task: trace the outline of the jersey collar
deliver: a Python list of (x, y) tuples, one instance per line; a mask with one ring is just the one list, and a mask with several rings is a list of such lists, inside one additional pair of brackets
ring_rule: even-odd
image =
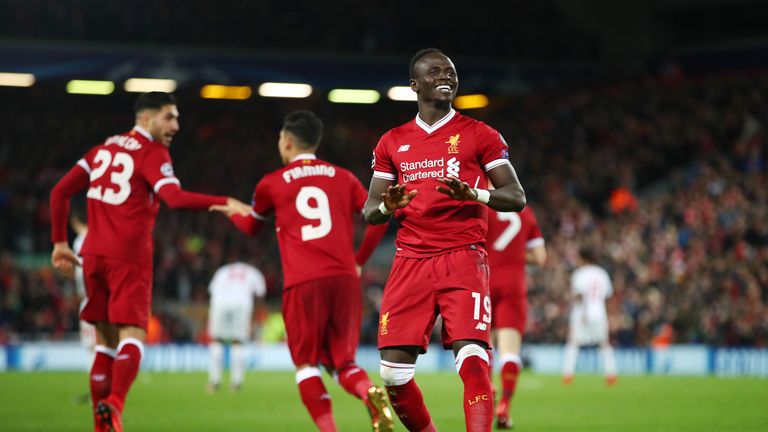
[(153, 141), (153, 138), (151, 134), (140, 126), (137, 125), (133, 127), (133, 129), (148, 139), (148, 140)]
[(317, 159), (317, 158), (315, 154), (307, 153), (302, 153), (297, 155), (289, 162), (294, 162), (298, 160), (313, 160)]
[(416, 124), (428, 134), (430, 134), (449, 122), (454, 116), (455, 116), (456, 112), (452, 107), (448, 114), (434, 124), (430, 126), (420, 118), (418, 114), (415, 119)]

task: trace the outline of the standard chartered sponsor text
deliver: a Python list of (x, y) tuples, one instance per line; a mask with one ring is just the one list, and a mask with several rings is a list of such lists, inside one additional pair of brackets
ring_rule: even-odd
[[(420, 161), (410, 162), (404, 161), (399, 163), (403, 183), (419, 180), (434, 178), (441, 178), (446, 176), (446, 162), (445, 158), (433, 159), (426, 158)], [(459, 177), (459, 163), (454, 157), (447, 161), (448, 167), (448, 176)]]

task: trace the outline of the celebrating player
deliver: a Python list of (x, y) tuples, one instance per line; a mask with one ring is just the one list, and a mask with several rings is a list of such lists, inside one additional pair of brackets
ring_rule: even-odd
[[(458, 76), (453, 62), (438, 49), (424, 49), (415, 54), (410, 63), (410, 87), (417, 95), (418, 113), (415, 119), (384, 134), (374, 150), (373, 175), (365, 208), (365, 219), (372, 224), (385, 223), (392, 214), (402, 223), (397, 236), (396, 254), (382, 300), (378, 341), (381, 357), (380, 373), (386, 385), (395, 411), (409, 431), (434, 431), (435, 427), (425, 406), (421, 392), (413, 379), (418, 355), (425, 352), (437, 313), (443, 317), (443, 347), (454, 350), (457, 370), (464, 384), (464, 408), (467, 431), (491, 431), (493, 408), (488, 358), (491, 317), (491, 305), (485, 244), (488, 207), (500, 211), (519, 211), (525, 206), (525, 194), (509, 161), (508, 147), (499, 133), (487, 125), (456, 112), (451, 105), (458, 91)], [(496, 189), (488, 190), (486, 175)]]
[(356, 257), (353, 242), (354, 219), (361, 214), (367, 194), (359, 180), (347, 170), (316, 158), (315, 154), (321, 141), (323, 125), (321, 120), (311, 111), (293, 111), (286, 116), (279, 137), (278, 147), (284, 167), (265, 176), (255, 187), (252, 212), (249, 217), (232, 216), (233, 222), (244, 232), (253, 236), (261, 228), (263, 220), (274, 213), (284, 277), (283, 312), (290, 352), (297, 369), (296, 378), (302, 400), (318, 428), (324, 432), (337, 431), (331, 408), (331, 402), (321, 378), (319, 364), (335, 375), (340, 385), (349, 393), (363, 400), (369, 411), (374, 431), (392, 431), (393, 421), (383, 389), (373, 385), (366, 372), (355, 364), (355, 355), (359, 340), (362, 316), (362, 294), (358, 272), (384, 234), (384, 228), (368, 229)]
[(245, 363), (244, 352), (242, 345), (250, 339), (252, 316), (254, 297), (263, 298), (266, 293), (266, 283), (263, 275), (255, 266), (242, 262), (234, 262), (222, 266), (215, 273), (209, 285), (210, 300), (209, 313), (209, 331), (212, 341), (209, 346), (209, 369), (208, 392), (213, 393), (219, 389), (224, 363), (224, 345), (231, 344), (231, 366), (230, 387), (231, 391), (239, 391), (244, 378)]
[(563, 371), (563, 379), (565, 384), (571, 384), (576, 366), (579, 352), (581, 346), (598, 344), (603, 358), (606, 380), (609, 385), (616, 384), (616, 365), (614, 351), (609, 342), (608, 322), (605, 301), (613, 292), (610, 276), (602, 267), (598, 266), (596, 258), (592, 250), (583, 246), (579, 251), (579, 266), (571, 276), (571, 290), (573, 301), (570, 318), (568, 338), (565, 350), (565, 357)]
[(168, 93), (153, 92), (140, 95), (135, 104), (136, 123), (133, 130), (107, 138), (105, 142), (92, 148), (65, 175), (52, 190), (50, 197), (53, 248), (52, 255), (53, 267), (70, 275), (79, 261), (67, 243), (67, 222), (71, 197), (87, 187), (89, 229), (81, 251), (83, 272), (88, 301), (81, 313), (82, 319), (95, 325), (97, 332), (96, 354), (90, 373), (91, 396), (94, 408), (95, 430), (100, 431), (122, 431), (122, 413), (126, 396), (138, 373), (151, 305), (153, 244), (152, 233), (159, 206), (158, 197), (171, 208), (206, 209), (214, 205), (225, 206), (232, 212), (248, 214), (249, 206), (232, 198), (199, 194), (182, 190), (179, 181), (175, 176), (168, 148), (179, 129), (179, 114), (174, 96)]
[(497, 428), (502, 429), (512, 429), (513, 423), (509, 415), (510, 403), (515, 391), (518, 377), (523, 365), (520, 355), (521, 345), (527, 317), (527, 292), (525, 267), (527, 263), (542, 266), (546, 260), (546, 252), (545, 243), (533, 210), (528, 206), (519, 212), (489, 212), (487, 233), (488, 257), (491, 272), (490, 283), (492, 311), (492, 326), (497, 350), (501, 366), (501, 397), (496, 408)]

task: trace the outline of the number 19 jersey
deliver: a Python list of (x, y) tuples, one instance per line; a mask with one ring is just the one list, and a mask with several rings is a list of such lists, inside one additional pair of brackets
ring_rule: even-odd
[(284, 278), (284, 286), (288, 288), (310, 280), (339, 275), (356, 275), (353, 232), (354, 218), (360, 215), (367, 197), (367, 192), (361, 183), (350, 171), (318, 159), (309, 154), (302, 154), (286, 166), (263, 177), (256, 186), (253, 201), (254, 218), (263, 219), (274, 212), (276, 233), (279, 245)]
[(181, 184), (174, 174), (169, 151), (164, 145), (152, 140), (141, 129), (135, 128), (128, 132), (107, 138), (105, 142), (92, 148), (76, 163), (87, 172), (90, 178), (88, 193), (88, 233), (82, 249), (82, 255), (96, 255), (114, 258), (151, 267), (153, 251), (152, 233), (159, 208), (159, 200), (155, 195), (159, 189), (168, 184)]

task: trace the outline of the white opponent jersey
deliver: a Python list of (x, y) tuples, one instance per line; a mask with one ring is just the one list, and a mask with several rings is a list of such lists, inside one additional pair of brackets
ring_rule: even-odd
[(256, 268), (248, 264), (240, 262), (227, 264), (219, 268), (214, 275), (209, 286), (209, 292), (211, 296), (211, 306), (235, 304), (253, 306), (253, 296), (264, 297), (266, 293), (266, 283), (263, 274)]
[(582, 300), (580, 303), (575, 303), (572, 312), (572, 316), (582, 317), (586, 316), (589, 321), (603, 320), (607, 319), (607, 314), (605, 304), (606, 299), (612, 295), (613, 291), (611, 280), (607, 272), (599, 266), (590, 264), (582, 266), (576, 269), (571, 278), (571, 292), (575, 295), (580, 293)]

